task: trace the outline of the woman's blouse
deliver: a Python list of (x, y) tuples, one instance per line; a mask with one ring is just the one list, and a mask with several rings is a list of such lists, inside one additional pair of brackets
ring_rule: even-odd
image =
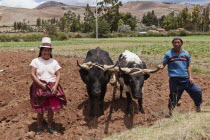
[(41, 80), (48, 82), (55, 82), (56, 80), (56, 76), (55, 74), (57, 70), (61, 69), (60, 65), (58, 63), (55, 59), (51, 58), (47, 60), (43, 59), (40, 57), (33, 59), (29, 66), (32, 66), (38, 69), (36, 71), (36, 75), (40, 81)]

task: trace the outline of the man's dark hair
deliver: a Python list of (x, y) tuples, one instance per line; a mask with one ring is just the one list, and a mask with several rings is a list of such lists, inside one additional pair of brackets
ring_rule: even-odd
[(181, 37), (177, 36), (175, 36), (172, 41), (173, 44), (174, 40), (180, 40), (183, 45), (183, 41)]

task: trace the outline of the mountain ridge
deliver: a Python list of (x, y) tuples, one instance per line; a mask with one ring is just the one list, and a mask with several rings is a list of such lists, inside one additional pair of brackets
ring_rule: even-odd
[[(50, 19), (54, 17), (58, 19), (62, 17), (68, 10), (70, 10), (75, 13), (80, 15), (81, 16), (81, 20), (83, 20), (84, 16), (85, 8), (87, 6), (81, 6), (69, 5), (59, 2), (50, 1), (41, 4), (38, 6), (32, 9), (20, 8), (16, 8), (10, 7), (0, 6), (0, 26), (12, 26), (16, 20), (16, 22), (23, 21), (25, 18), (27, 22), (28, 20), (30, 25), (35, 25), (38, 18), (45, 19)], [(175, 13), (182, 11), (185, 7), (189, 7), (188, 8), (191, 13), (193, 9), (193, 5), (175, 4), (166, 4), (154, 2), (146, 1), (131, 1), (124, 4), (119, 8), (120, 12), (125, 13), (129, 12), (139, 20), (143, 17), (143, 15), (150, 11), (154, 10), (154, 11), (158, 18), (162, 16), (162, 15), (166, 15), (173, 11), (175, 11)], [(210, 6), (210, 2), (202, 6), (202, 8), (205, 7)], [(90, 6), (92, 11), (95, 11), (95, 7), (91, 6)]]
[(32, 9), (46, 9), (44, 8), (49, 7), (62, 6), (68, 6), (68, 5), (61, 2), (50, 1), (43, 3)]

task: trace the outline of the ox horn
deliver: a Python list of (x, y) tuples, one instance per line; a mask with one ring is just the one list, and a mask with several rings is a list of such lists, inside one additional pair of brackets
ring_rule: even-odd
[(87, 70), (91, 68), (92, 64), (91, 62), (83, 63), (84, 64), (79, 64), (78, 59), (77, 62), (77, 66), (78, 66), (82, 69), (86, 69)]
[(97, 67), (103, 70), (106, 70), (103, 68), (104, 67), (98, 64), (93, 63), (92, 65)]
[(108, 71), (117, 71), (118, 69), (118, 67), (116, 67), (118, 64), (118, 60), (115, 65), (103, 65), (104, 70), (106, 71), (110, 70)]
[[(135, 68), (123, 68), (119, 67), (119, 71), (124, 72), (127, 74), (132, 75), (138, 73), (142, 73), (143, 71), (143, 69)], [(139, 70), (135, 72), (130, 72), (133, 70)]]
[(155, 70), (149, 69), (143, 69), (147, 71), (149, 72), (147, 73), (154, 73), (160, 70), (160, 68), (158, 66)]
[(146, 73), (151, 74), (149, 73), (154, 73), (160, 70), (160, 68), (158, 66), (155, 70), (149, 69), (138, 69), (140, 70), (132, 73), (130, 74), (134, 75), (132, 74), (142, 73)]
[(132, 69), (130, 68), (121, 68), (119, 65), (119, 71), (123, 72), (127, 74), (131, 74), (130, 73)]

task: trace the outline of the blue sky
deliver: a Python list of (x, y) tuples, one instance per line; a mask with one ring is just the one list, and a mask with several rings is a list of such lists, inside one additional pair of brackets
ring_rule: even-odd
[[(0, 0), (0, 6), (16, 7), (21, 8), (30, 8), (30, 9), (35, 7), (42, 3), (47, 1), (51, 1), (52, 0)], [(120, 0), (124, 3), (128, 2), (129, 1), (145, 1), (162, 2), (171, 2), (182, 3), (182, 4), (186, 3), (201, 4), (210, 3), (210, 0)], [(96, 0), (54, 0), (52, 1), (60, 2), (70, 5), (86, 5), (88, 3), (90, 5), (95, 5), (96, 1)], [(99, 1), (101, 1), (102, 0), (97, 0)]]

